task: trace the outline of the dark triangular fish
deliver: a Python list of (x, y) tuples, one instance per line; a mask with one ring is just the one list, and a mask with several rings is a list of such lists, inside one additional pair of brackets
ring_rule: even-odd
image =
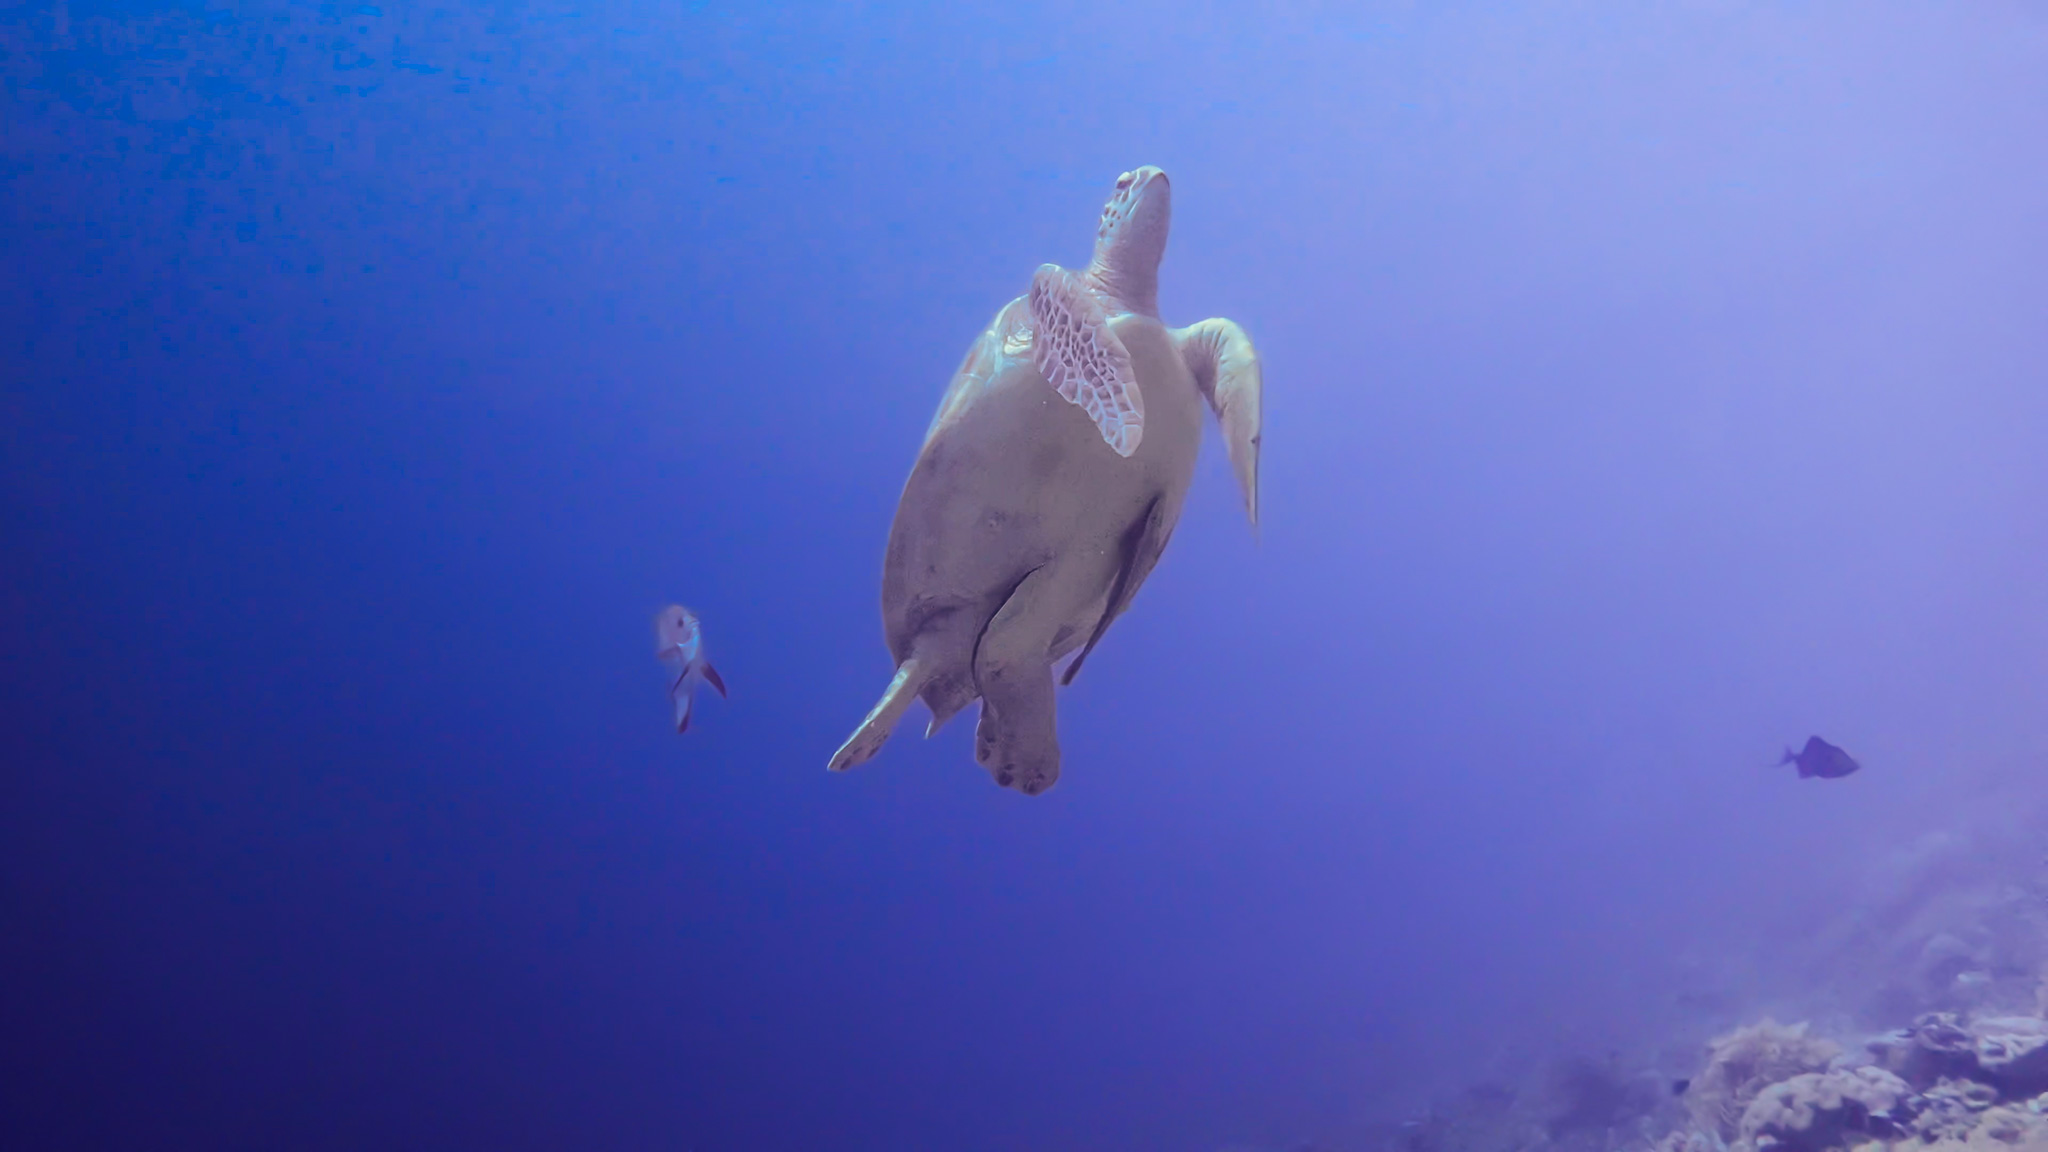
[(1813, 735), (1797, 754), (1787, 749), (1778, 765), (1793, 764), (1797, 766), (1799, 777), (1831, 779), (1844, 777), (1857, 771), (1860, 766), (1847, 752)]

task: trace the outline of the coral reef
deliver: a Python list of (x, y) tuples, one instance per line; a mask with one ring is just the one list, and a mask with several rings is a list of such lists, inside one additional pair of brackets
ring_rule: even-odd
[(1756, 1024), (1739, 1029), (1710, 1041), (1705, 1068), (1691, 1080), (1684, 1097), (1698, 1128), (1725, 1141), (1737, 1138), (1747, 1109), (1765, 1088), (1798, 1075), (1826, 1069), (1841, 1050), (1837, 1044), (1810, 1036), (1807, 1023), (1783, 1026), (1768, 1018)]
[(1970, 1081), (1944, 1080), (1920, 1096), (1917, 1102), (1918, 1114), (1910, 1119), (1910, 1129), (1928, 1143), (1966, 1141), (1970, 1133), (1982, 1122), (1983, 1114), (1997, 1105), (1997, 1092), (1987, 1086)]
[(1402, 1127), (1399, 1136), (1382, 1146), (1402, 1152), (1992, 1152), (2048, 1152), (2048, 1019), (2026, 1015), (1926, 1013), (1906, 1027), (1865, 1041), (1861, 1054), (1813, 1032), (1808, 1024), (1782, 1025), (1768, 1018), (1712, 1039), (1696, 1075), (1660, 1085), (1616, 1059), (1559, 1061), (1525, 1093), (1490, 1085)]
[(1784, 1026), (1768, 1018), (1713, 1038), (1695, 1075), (1659, 1085), (1617, 1059), (1559, 1061), (1526, 1093), (1495, 1086), (1407, 1126), (1390, 1147), (1406, 1152), (1844, 1152), (2048, 1152), (2048, 1019), (2007, 1008), (1968, 1013), (1927, 1012), (1903, 1027), (1850, 1046), (1816, 1034), (1807, 1022)]
[(1950, 1077), (1968, 1078), (1976, 1069), (1974, 1038), (1953, 1013), (1929, 1013), (1918, 1017), (1910, 1027), (1883, 1034), (1866, 1045), (1878, 1065), (1900, 1076), (1913, 1086), (1923, 1089)]
[(2048, 1021), (2030, 1017), (1998, 1017), (1980, 1021), (1973, 1027), (1976, 1061), (1984, 1079), (2010, 1098), (2048, 1092)]
[(1877, 1064), (1922, 1090), (1947, 1078), (1982, 1082), (2015, 1099), (2048, 1091), (2048, 1021), (2028, 1016), (1988, 1016), (1965, 1025), (1958, 1015), (1932, 1012), (1919, 1018), (1911, 1028), (1884, 1034), (1867, 1045)]
[(1894, 1107), (1911, 1092), (1906, 1083), (1895, 1075), (1873, 1066), (1850, 1069), (1803, 1073), (1764, 1088), (1746, 1108), (1741, 1123), (1741, 1138), (1744, 1145), (1757, 1148), (1779, 1147), (1805, 1152), (1839, 1146), (1849, 1134), (1893, 1135), (1900, 1129), (1891, 1118)]
[[(2048, 807), (2034, 801), (2013, 805), (2008, 825), (1919, 836), (1872, 873), (1873, 892), (1818, 915), (1814, 931), (1770, 952), (1770, 963), (1752, 966), (1747, 992), (1740, 978), (1718, 981), (1732, 991), (1700, 1004), (1691, 985), (1677, 991), (1686, 1019), (1645, 1024), (1633, 1056), (1525, 1062), (1499, 1086), (1469, 1093), (1402, 1125), (1375, 1147), (1406, 1152), (2048, 1152), (2048, 859), (2040, 852), (2039, 829), (2048, 826)], [(1796, 1010), (1809, 1021), (1784, 1025), (1763, 1012)]]
[[(2048, 1152), (2048, 1019), (1998, 1014), (1969, 1019), (1950, 1013), (1928, 1013), (1906, 1028), (1875, 1038), (1864, 1045), (1871, 1058), (1858, 1061), (1800, 1026), (1786, 1028), (1767, 1020), (1711, 1042), (1705, 1068), (1689, 1085), (1691, 1122), (1653, 1144), (1655, 1152), (1983, 1152)], [(1738, 1102), (1740, 1117), (1732, 1125), (1727, 1117)]]

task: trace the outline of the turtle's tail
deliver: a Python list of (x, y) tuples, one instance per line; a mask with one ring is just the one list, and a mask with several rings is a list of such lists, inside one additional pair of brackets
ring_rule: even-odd
[(914, 653), (899, 666), (888, 688), (857, 730), (833, 756), (828, 766), (830, 771), (845, 771), (870, 759), (884, 744), (905, 711), (929, 678), (926, 662)]

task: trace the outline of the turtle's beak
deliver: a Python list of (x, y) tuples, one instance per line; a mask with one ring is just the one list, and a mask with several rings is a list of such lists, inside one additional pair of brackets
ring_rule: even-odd
[(1163, 248), (1170, 220), (1171, 192), (1170, 182), (1161, 168), (1147, 165), (1127, 174), (1119, 181), (1120, 199), (1125, 201), (1124, 226), (1134, 234), (1156, 235), (1158, 247)]
[(1148, 165), (1122, 174), (1117, 181), (1116, 190), (1104, 208), (1098, 238), (1100, 242), (1120, 248), (1155, 250), (1162, 255), (1170, 218), (1171, 195), (1170, 183), (1162, 169)]

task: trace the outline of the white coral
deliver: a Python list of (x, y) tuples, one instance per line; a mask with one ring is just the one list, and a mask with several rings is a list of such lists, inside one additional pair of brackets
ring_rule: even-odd
[(1975, 1021), (1971, 1029), (1975, 1043), (1975, 1057), (1985, 1077), (2007, 1094), (2028, 1095), (2048, 1087), (2048, 1021), (2027, 1017), (1998, 1017)]
[(1841, 1049), (1830, 1041), (1810, 1036), (1805, 1022), (1787, 1027), (1767, 1018), (1760, 1023), (1737, 1029), (1710, 1042), (1708, 1064), (1687, 1090), (1687, 1104), (1700, 1128), (1715, 1133), (1724, 1141), (1737, 1137), (1745, 1110), (1766, 1086), (1803, 1073), (1825, 1070)]
[(1745, 1111), (1741, 1124), (1742, 1141), (1754, 1148), (1786, 1147), (1797, 1149), (1822, 1149), (1838, 1144), (1846, 1134), (1869, 1131), (1871, 1114), (1888, 1112), (1911, 1091), (1902, 1079), (1880, 1068), (1868, 1067), (1798, 1075), (1763, 1090)]
[(2048, 1119), (2026, 1107), (2002, 1106), (1983, 1111), (1977, 1124), (1965, 1132), (1927, 1139), (1925, 1143), (1899, 1144), (1894, 1147), (1912, 1149), (1916, 1152), (2048, 1152)]

